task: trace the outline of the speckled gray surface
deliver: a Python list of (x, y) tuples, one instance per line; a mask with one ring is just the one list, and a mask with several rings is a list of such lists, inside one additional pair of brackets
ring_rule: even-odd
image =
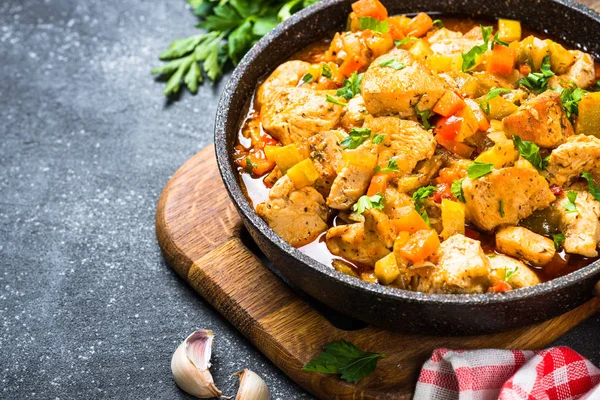
[[(156, 63), (155, 56), (166, 47), (169, 39), (193, 33), (194, 19), (180, 0), (108, 0), (101, 2), (70, 0), (5, 0), (0, 3), (0, 268), (0, 399), (73, 399), (77, 398), (158, 399), (186, 398), (170, 380), (170, 355), (179, 341), (198, 326), (215, 330), (217, 337), (213, 360), (215, 379), (225, 392), (232, 395), (230, 374), (246, 366), (263, 375), (275, 399), (312, 399), (279, 372), (164, 264), (154, 236), (155, 203), (169, 176), (194, 153), (212, 141), (213, 120), (221, 87), (203, 87), (196, 97), (185, 94), (176, 104), (168, 105), (160, 94), (164, 84), (154, 82), (148, 72)], [(598, 343), (600, 316), (595, 316), (560, 340), (600, 363)]]

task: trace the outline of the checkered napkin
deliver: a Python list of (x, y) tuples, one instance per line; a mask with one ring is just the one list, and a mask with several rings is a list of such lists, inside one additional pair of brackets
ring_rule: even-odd
[(494, 350), (483, 350), (467, 351), (443, 349), (435, 350), (431, 358), (423, 365), (414, 396), (414, 400), (486, 400), (490, 399), (509, 400), (561, 400), (565, 399), (600, 400), (600, 370), (575, 351), (566, 347), (556, 347), (540, 351)]

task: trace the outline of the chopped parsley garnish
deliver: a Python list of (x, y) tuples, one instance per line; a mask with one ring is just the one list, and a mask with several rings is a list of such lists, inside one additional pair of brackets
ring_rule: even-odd
[(438, 19), (436, 19), (432, 21), (432, 24), (438, 28), (440, 28), (438, 29), (444, 28), (444, 24), (442, 20)]
[(483, 37), (484, 43), (480, 45), (472, 47), (467, 53), (463, 53), (462, 56), (463, 60), (462, 65), (462, 71), (466, 71), (472, 68), (476, 65), (477, 57), (485, 53), (489, 48), (489, 41), (493, 28), (490, 26), (485, 27), (480, 25)]
[(364, 211), (374, 208), (377, 209), (382, 210), (384, 206), (383, 201), (383, 197), (378, 194), (370, 197), (365, 195), (361, 196), (357, 202), (353, 206), (353, 210), (357, 215), (362, 215)]
[(548, 160), (547, 158), (542, 159), (539, 147), (535, 143), (527, 141), (523, 141), (519, 136), (515, 135), (512, 139), (515, 147), (519, 152), (522, 157), (528, 161), (535, 167), (539, 170), (542, 170), (546, 168)]
[(389, 31), (389, 26), (387, 21), (380, 21), (377, 19), (370, 17), (359, 17), (360, 30), (366, 30), (368, 29), (375, 32), (386, 33)]
[(303, 83), (309, 83), (313, 81), (313, 75), (309, 73), (305, 74), (301, 79)]
[(548, 82), (549, 78), (556, 75), (551, 71), (550, 60), (550, 56), (545, 56), (541, 65), (540, 72), (535, 72), (529, 73), (527, 77), (520, 79), (517, 83), (526, 87), (532, 90), (542, 92), (548, 89)]
[(250, 158), (248, 156), (245, 161), (246, 161), (245, 170), (248, 174), (252, 174), (253, 172), (254, 166)]
[(562, 105), (566, 113), (568, 118), (570, 118), (574, 115), (578, 115), (578, 107), (579, 103), (587, 92), (586, 90), (576, 87), (577, 88), (570, 87), (568, 88), (560, 88), (556, 90), (560, 92)]
[(399, 40), (395, 40), (395, 45), (398, 47), (411, 43), (417, 40), (417, 38), (409, 35), (410, 36), (407, 36), (403, 39)]
[(517, 266), (516, 266), (512, 269), (507, 269), (505, 266), (505, 275), (504, 279), (507, 283), (509, 281), (512, 276), (518, 272), (519, 267)]
[(466, 201), (462, 187), (463, 182), (464, 178), (459, 180), (454, 180), (451, 186), (451, 191), (454, 197), (465, 204)]
[(501, 217), (505, 217), (504, 204), (503, 200), (499, 200), (499, 213)]
[(381, 172), (399, 172), (399, 168), (397, 162), (394, 158), (390, 158), (388, 162), (387, 166), (381, 169)]
[(506, 42), (499, 39), (499, 32), (497, 32), (494, 36), (492, 42), (492, 47), (497, 44), (500, 45), (508, 47), (509, 45), (510, 44)]
[(492, 88), (488, 93), (484, 99), (479, 104), (482, 109), (486, 114), (490, 114), (490, 108), (489, 101), (501, 95), (502, 94), (508, 93), (511, 91), (509, 89), (499, 88)]
[(367, 128), (353, 128), (345, 138), (341, 141), (340, 145), (349, 149), (355, 149), (367, 140), (371, 135), (371, 130)]
[(357, 95), (361, 93), (360, 85), (361, 85), (364, 75), (353, 72), (349, 78), (344, 80), (344, 84), (342, 88), (338, 89), (335, 95), (341, 97), (348, 101)]
[(401, 70), (405, 68), (406, 66), (405, 64), (400, 62), (396, 59), (395, 58), (392, 58), (380, 63), (379, 66), (384, 67), (388, 67), (392, 68), (396, 70)]
[(469, 179), (477, 179), (488, 174), (494, 170), (494, 164), (480, 162), (474, 161), (467, 169)]
[(431, 196), (435, 192), (436, 188), (433, 186), (425, 186), (427, 187), (422, 187), (415, 191), (412, 196), (412, 200), (415, 206), (415, 209), (427, 224), (430, 226), (430, 221), (427, 212), (424, 208), (424, 200)]
[(340, 374), (343, 380), (356, 383), (366, 376), (372, 373), (375, 369), (379, 360), (388, 356), (384, 354), (364, 351), (359, 349), (353, 344), (344, 340), (330, 343), (324, 346), (324, 351), (317, 358), (310, 361), (302, 367), (304, 371), (324, 373), (327, 374)]
[(564, 209), (569, 213), (578, 212), (575, 202), (577, 197), (577, 192), (573, 191), (569, 191), (566, 196), (568, 201), (567, 202), (563, 204)]
[(332, 72), (330, 68), (327, 64), (323, 63), (322, 66), (322, 76), (323, 76), (329, 79), (332, 79)]
[(593, 178), (591, 174), (587, 172), (584, 172), (580, 175), (588, 181), (588, 187), (590, 192), (596, 201), (600, 201), (600, 188), (596, 185), (595, 184)]
[(418, 106), (416, 104), (414, 107), (416, 114), (420, 117), (423, 127), (427, 130), (431, 129), (432, 126), (429, 121), (429, 117), (430, 119), (433, 113), (429, 110), (419, 110)]
[(377, 134), (373, 136), (372, 141), (375, 144), (380, 144), (384, 141), (385, 137), (385, 135), (381, 134)]
[(552, 236), (555, 248), (558, 251), (563, 244), (565, 240), (565, 235), (561, 233), (557, 234), (552, 234)]
[(328, 94), (326, 96), (326, 101), (330, 103), (336, 104), (341, 106), (345, 106), (348, 104), (343, 102)]

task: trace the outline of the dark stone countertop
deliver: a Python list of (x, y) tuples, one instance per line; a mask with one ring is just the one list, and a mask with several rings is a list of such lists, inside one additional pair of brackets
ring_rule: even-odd
[[(100, 2), (71, 0), (6, 0), (0, 3), (0, 264), (0, 398), (14, 399), (45, 398), (67, 399), (76, 398), (164, 399), (185, 398), (170, 378), (170, 357), (177, 344), (194, 329), (205, 328), (216, 331), (212, 371), (219, 386), (229, 395), (235, 392), (230, 374), (247, 366), (263, 376), (275, 399), (313, 398), (291, 382), (167, 267), (162, 258), (155, 239), (154, 216), (157, 199), (168, 178), (187, 159), (212, 141), (212, 131), (218, 96), (223, 84), (202, 87), (196, 97), (187, 93), (171, 105), (160, 95), (164, 84), (153, 81), (149, 70), (158, 63), (156, 57), (174, 38), (194, 34), (195, 20), (182, 1), (158, 1), (108, 0)], [(598, 314), (559, 340), (600, 363), (598, 340), (600, 318)]]

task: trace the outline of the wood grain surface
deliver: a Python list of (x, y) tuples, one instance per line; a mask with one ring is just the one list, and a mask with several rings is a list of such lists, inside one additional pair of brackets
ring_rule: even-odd
[[(280, 369), (301, 386), (321, 399), (401, 399), (410, 398), (422, 363), (429, 357), (433, 349), (441, 347), (474, 349), (483, 348), (504, 348), (535, 349), (544, 347), (600, 309), (600, 299), (595, 299), (564, 315), (541, 324), (499, 334), (468, 337), (434, 337), (396, 333), (372, 327), (354, 331), (346, 331), (336, 328), (318, 312), (302, 300), (294, 291), (271, 272), (241, 240), (242, 223), (220, 179), (212, 145), (198, 153), (182, 166), (171, 179), (164, 190), (158, 204), (156, 226), (158, 240), (168, 264), (202, 296), (209, 302)], [(342, 338), (352, 342), (362, 349), (385, 353), (390, 357), (381, 360), (375, 372), (357, 384), (349, 384), (334, 376), (301, 371), (302, 366), (319, 353), (323, 345)]]

